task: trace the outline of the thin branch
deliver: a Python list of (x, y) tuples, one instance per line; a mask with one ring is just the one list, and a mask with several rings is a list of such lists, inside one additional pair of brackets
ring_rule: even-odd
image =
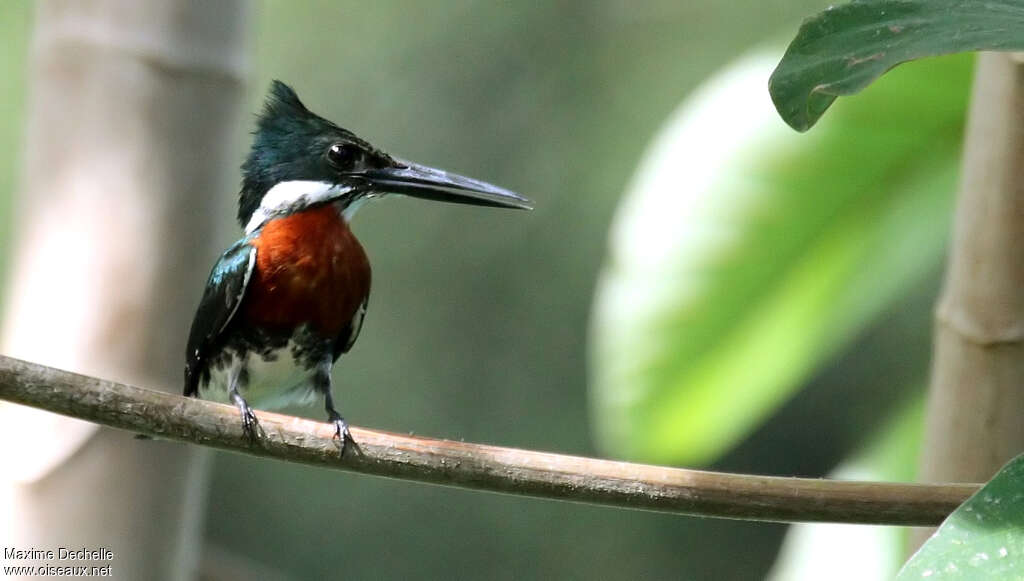
[(653, 466), (410, 436), (358, 428), (351, 429), (360, 450), (339, 458), (339, 447), (330, 424), (265, 412), (257, 412), (265, 437), (260, 445), (250, 445), (242, 431), (236, 408), (93, 378), (0, 356), (0, 398), (146, 435), (305, 464), (395, 478), (497, 492), (692, 515), (768, 521), (816, 521), (869, 524), (936, 525), (979, 487), (971, 484), (944, 484), (940, 485), (851, 482), (720, 473)]

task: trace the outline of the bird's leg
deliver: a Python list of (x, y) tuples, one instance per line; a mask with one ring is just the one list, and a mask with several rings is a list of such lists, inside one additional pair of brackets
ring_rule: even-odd
[(355, 442), (351, 435), (347, 422), (344, 419), (334, 407), (331, 391), (327, 391), (325, 397), (325, 409), (328, 414), (328, 421), (334, 424), (335, 428), (335, 433), (334, 438), (340, 441), (340, 455), (344, 456), (347, 444), (350, 443), (355, 446)]
[(331, 372), (332, 360), (328, 359), (326, 363), (319, 366), (314, 376), (315, 388), (323, 393), (326, 411), (328, 415), (328, 419), (335, 427), (335, 433), (334, 438), (340, 441), (340, 456), (343, 457), (349, 442), (358, 449), (354, 440), (351, 435), (347, 423), (336, 409), (333, 401)]
[(245, 369), (240, 369), (230, 374), (229, 387), (229, 395), (231, 400), (240, 411), (242, 421), (243, 431), (251, 444), (258, 444), (265, 435), (252, 409), (241, 395), (239, 391), (239, 383), (245, 379), (247, 375)]

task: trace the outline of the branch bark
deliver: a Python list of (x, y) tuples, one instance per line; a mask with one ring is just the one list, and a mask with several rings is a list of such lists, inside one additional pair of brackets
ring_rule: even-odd
[(236, 408), (84, 376), (0, 355), (0, 398), (146, 435), (293, 462), (388, 477), (497, 492), (694, 515), (766, 521), (794, 521), (913, 525), (936, 525), (979, 487), (970, 483), (932, 485), (833, 481), (719, 473), (653, 466), (410, 436), (352, 427), (357, 446), (342, 458), (330, 424), (265, 412), (257, 413), (265, 435), (260, 445), (250, 445), (242, 431)]

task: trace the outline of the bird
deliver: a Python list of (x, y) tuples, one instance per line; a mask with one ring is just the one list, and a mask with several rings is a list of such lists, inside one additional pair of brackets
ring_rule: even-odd
[(368, 200), (390, 195), (403, 195), (431, 200), (512, 209), (533, 209), (530, 199), (486, 182), (396, 158), (306, 108), (292, 88), (275, 79), (256, 122), (251, 148), (243, 164), (237, 217), (245, 235), (223, 252), (210, 273), (190, 329), (186, 352), (184, 395), (234, 404), (240, 414), (244, 436), (256, 444), (264, 435), (252, 408), (269, 409), (322, 397), (328, 422), (333, 424), (342, 455), (352, 439), (347, 422), (338, 411), (332, 391), (332, 367), (339, 357), (350, 350), (361, 332), (370, 292), (371, 270), (367, 254), (348, 225), (359, 208)]

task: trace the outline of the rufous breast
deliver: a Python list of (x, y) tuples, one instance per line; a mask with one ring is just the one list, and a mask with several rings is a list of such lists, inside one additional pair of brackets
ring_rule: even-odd
[(332, 204), (325, 204), (266, 222), (252, 243), (257, 249), (255, 267), (242, 308), (248, 322), (270, 329), (289, 331), (305, 323), (325, 337), (334, 337), (351, 321), (370, 291), (371, 273), (367, 256), (345, 220)]

